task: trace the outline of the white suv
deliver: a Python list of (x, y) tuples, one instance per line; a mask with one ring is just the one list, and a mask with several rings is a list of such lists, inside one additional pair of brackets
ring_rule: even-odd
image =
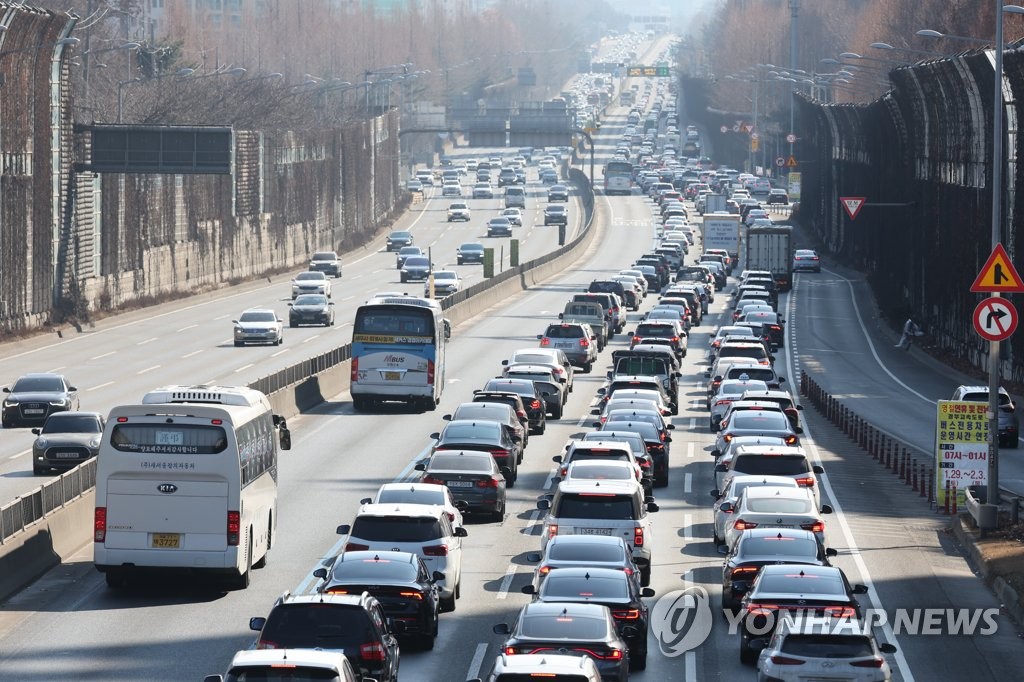
[(642, 585), (649, 585), (652, 553), (650, 543), (653, 539), (650, 513), (660, 509), (654, 501), (648, 501), (639, 481), (604, 480), (600, 481), (575, 480), (560, 482), (552, 500), (542, 498), (537, 502), (538, 509), (547, 511), (542, 532), (542, 550), (550, 539), (559, 535), (597, 535), (621, 537), (631, 549), (634, 560), (640, 569)]
[(432, 505), (390, 503), (386, 504), (363, 504), (352, 525), (338, 525), (337, 534), (349, 536), (343, 551), (372, 550), (385, 550), (410, 552), (421, 557), (430, 573), (438, 571), (444, 574), (444, 580), (439, 582), (442, 612), (455, 611), (455, 599), (460, 596), (461, 578), (462, 541), (468, 534), (464, 527), (453, 525), (444, 507)]
[[(546, 654), (523, 654), (511, 655), (501, 654), (496, 658), (491, 673), (486, 677), (487, 682), (508, 682), (536, 677), (572, 680), (580, 682), (600, 682), (602, 678), (594, 660), (588, 656)], [(481, 678), (475, 678), (467, 682), (483, 682)]]

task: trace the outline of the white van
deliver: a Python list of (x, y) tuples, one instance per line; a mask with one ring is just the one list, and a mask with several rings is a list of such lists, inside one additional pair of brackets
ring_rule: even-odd
[(290, 433), (283, 418), (273, 414), (267, 396), (248, 387), (167, 386), (147, 393), (141, 404), (115, 407), (110, 414), (100, 442), (95, 491), (94, 534), (94, 563), (111, 587), (121, 587), (132, 574), (149, 569), (176, 569), (218, 573), (227, 577), (234, 588), (247, 588), (251, 568), (264, 566), (277, 524), (277, 448), (290, 449)]
[(504, 194), (504, 202), (505, 208), (510, 208), (514, 207), (521, 208), (525, 210), (526, 206), (526, 192), (524, 187), (520, 186), (506, 186)]

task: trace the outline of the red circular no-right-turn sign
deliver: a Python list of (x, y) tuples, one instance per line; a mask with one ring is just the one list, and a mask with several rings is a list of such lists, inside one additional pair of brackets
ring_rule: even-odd
[(976, 332), (985, 339), (991, 341), (1001, 341), (1010, 337), (1016, 330), (1019, 321), (1016, 309), (1008, 300), (997, 297), (991, 297), (984, 300), (976, 307), (972, 316), (972, 321)]

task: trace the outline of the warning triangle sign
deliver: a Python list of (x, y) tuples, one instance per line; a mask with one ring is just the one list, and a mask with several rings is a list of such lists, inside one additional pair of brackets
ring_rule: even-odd
[(862, 207), (866, 201), (866, 197), (841, 197), (840, 200), (843, 207), (850, 219), (854, 221)]
[(1024, 292), (1024, 283), (1011, 261), (1001, 242), (994, 249), (969, 290), (972, 292)]
[(753, 125), (749, 123), (745, 123), (744, 122), (743, 127), (744, 132), (748, 133), (748, 134), (752, 132), (753, 130)]

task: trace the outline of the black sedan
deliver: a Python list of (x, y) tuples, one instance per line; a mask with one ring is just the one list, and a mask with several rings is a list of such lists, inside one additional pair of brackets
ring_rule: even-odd
[(412, 245), (414, 241), (412, 233), (408, 231), (392, 231), (386, 239), (386, 251), (396, 251), (406, 246)]
[(854, 619), (860, 619), (862, 614), (855, 595), (866, 593), (868, 588), (863, 585), (851, 585), (841, 570), (836, 566), (783, 565), (767, 565), (761, 568), (748, 592), (741, 602), (740, 609), (745, 614), (742, 620), (740, 658), (742, 663), (754, 663), (758, 655), (757, 649), (750, 646), (752, 638), (771, 637), (765, 631), (769, 623), (778, 623), (780, 611), (793, 611), (808, 616)]
[(394, 622), (404, 623), (401, 636), (413, 640), (424, 649), (432, 649), (438, 632), (439, 592), (436, 582), (444, 577), (440, 572), (430, 573), (419, 556), (408, 552), (392, 551), (350, 551), (339, 554), (330, 570), (320, 567), (313, 574), (324, 582), (317, 588), (321, 593), (358, 595), (365, 591), (377, 598), (387, 616)]
[(669, 470), (669, 448), (672, 438), (653, 424), (645, 421), (607, 421), (602, 424), (597, 423), (601, 431), (625, 431), (638, 433), (642, 438), (652, 461), (654, 487), (664, 487), (668, 486)]
[(483, 263), (485, 249), (482, 243), (476, 242), (469, 242), (461, 244), (456, 250), (457, 265), (462, 265), (466, 263)]
[(424, 472), (420, 482), (447, 486), (455, 503), (463, 502), (470, 513), (478, 512), (486, 514), (492, 521), (499, 522), (503, 520), (506, 503), (506, 475), (512, 472), (506, 467), (500, 470), (494, 458), (487, 452), (463, 450), (443, 450), (435, 453), (427, 462), (417, 463), (416, 469)]
[(8, 395), (3, 399), (1, 420), (3, 428), (11, 428), (17, 426), (43, 424), (50, 414), (70, 410), (77, 410), (79, 406), (78, 389), (70, 384), (64, 375), (49, 373), (32, 373), (20, 377), (12, 387), (4, 387), (2, 391)]
[(532, 583), (522, 587), (523, 594), (535, 594), (535, 601), (566, 603), (591, 603), (604, 605), (610, 609), (620, 635), (628, 644), (630, 668), (634, 670), (646, 669), (647, 649), (647, 635), (649, 627), (649, 610), (642, 597), (654, 597), (654, 589), (639, 587), (636, 580), (623, 571), (610, 568), (586, 567), (566, 567), (550, 573), (538, 592)]
[(550, 186), (547, 193), (549, 202), (568, 202), (569, 194), (568, 188), (564, 185), (557, 184)]
[(544, 213), (544, 225), (558, 224), (559, 225), (567, 225), (568, 217), (568, 213), (564, 205), (557, 204), (545, 206)]
[(502, 472), (506, 471), (507, 487), (513, 487), (516, 480), (522, 445), (514, 440), (510, 429), (500, 422), (487, 420), (455, 420), (447, 423), (441, 432), (432, 433), (430, 437), (436, 441), (432, 449), (432, 455), (440, 451), (455, 450), (469, 450), (489, 452)]
[(334, 303), (329, 301), (326, 296), (319, 294), (300, 294), (293, 302), (289, 303), (289, 326), (293, 328), (303, 324), (310, 324), (326, 326), (333, 326), (335, 321)]
[(779, 564), (792, 564), (822, 566), (830, 566), (828, 558), (838, 553), (832, 548), (825, 549), (812, 531), (800, 529), (772, 528), (755, 528), (744, 531), (731, 550), (727, 550), (722, 576), (722, 608), (736, 611), (761, 566)]
[(33, 445), (32, 461), (34, 474), (39, 475), (51, 469), (68, 470), (97, 455), (101, 437), (105, 423), (105, 418), (101, 413), (65, 411), (51, 414), (46, 420), (42, 428), (35, 428), (31, 430), (37, 437)]
[(620, 636), (609, 608), (600, 604), (534, 602), (523, 608), (514, 626), (503, 623), (493, 626), (493, 632), (507, 637), (501, 648), (507, 654), (556, 654), (563, 653), (590, 656), (596, 664), (603, 680), (622, 682), (628, 680), (628, 646)]
[(524, 379), (496, 378), (488, 381), (483, 388), (483, 392), (512, 392), (520, 395), (527, 414), (531, 433), (544, 434), (546, 429), (546, 408), (545, 397), (533, 381)]

